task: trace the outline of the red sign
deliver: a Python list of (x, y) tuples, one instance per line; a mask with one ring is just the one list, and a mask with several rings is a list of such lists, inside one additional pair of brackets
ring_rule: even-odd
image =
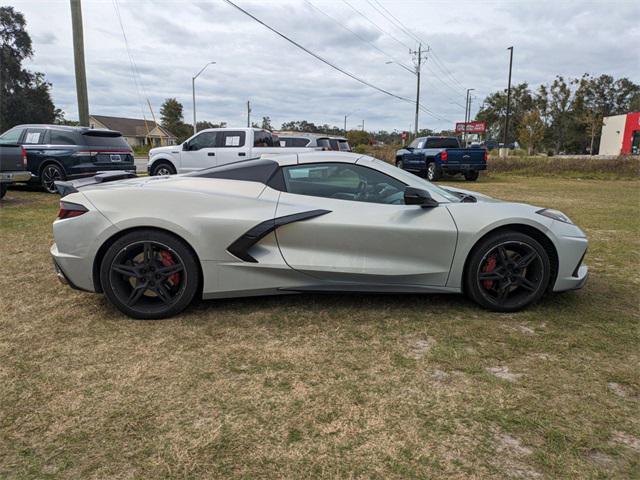
[(403, 131), (401, 134), (401, 138), (404, 142), (406, 140), (408, 136), (407, 132)]
[(473, 121), (471, 122), (456, 122), (456, 133), (486, 133), (486, 121)]

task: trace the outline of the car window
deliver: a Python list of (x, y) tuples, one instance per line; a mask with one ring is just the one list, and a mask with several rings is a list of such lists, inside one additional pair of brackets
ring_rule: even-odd
[(232, 148), (243, 147), (245, 144), (246, 133), (243, 131), (224, 131), (219, 133), (217, 141), (217, 146), (220, 148)]
[(459, 144), (457, 138), (427, 138), (427, 144), (426, 148), (459, 148)]
[(424, 144), (424, 137), (419, 137), (415, 139), (407, 146), (410, 148), (423, 148), (419, 146), (420, 144), (420, 143)]
[(327, 150), (331, 150), (331, 146), (330, 139), (326, 138), (318, 138), (316, 142), (318, 147), (321, 147)]
[(218, 132), (203, 132), (199, 134), (195, 137), (190, 140), (188, 146), (188, 150), (192, 151), (196, 151), (205, 148), (215, 148), (218, 135)]
[(18, 142), (22, 133), (25, 128), (12, 128), (3, 134), (0, 138), (0, 143), (5, 144), (14, 144)]
[(351, 148), (347, 140), (339, 140), (338, 143), (339, 150), (342, 151), (350, 152), (351, 150)]
[(394, 178), (370, 168), (348, 163), (320, 163), (283, 167), (284, 182), (286, 191), (295, 194), (371, 203), (394, 204), (404, 204), (404, 183)]
[(274, 144), (273, 138), (270, 132), (262, 131), (255, 131), (254, 136), (254, 147), (269, 147), (278, 146), (278, 144)]
[(57, 130), (53, 129), (50, 132), (50, 139), (49, 143), (52, 145), (76, 145), (77, 142), (75, 134), (70, 131)]
[(26, 133), (24, 137), (23, 144), (27, 145), (40, 144), (44, 143), (44, 139), (46, 131), (46, 129), (42, 128), (27, 128)]
[(119, 132), (111, 131), (88, 130), (81, 134), (81, 139), (82, 143), (87, 146), (92, 148), (126, 150), (131, 151), (131, 148), (124, 137)]
[(305, 147), (310, 143), (310, 139), (304, 138), (294, 138), (296, 137), (290, 138), (292, 137), (286, 138), (288, 137), (282, 138), (281, 136), (280, 140), (281, 146), (288, 147)]

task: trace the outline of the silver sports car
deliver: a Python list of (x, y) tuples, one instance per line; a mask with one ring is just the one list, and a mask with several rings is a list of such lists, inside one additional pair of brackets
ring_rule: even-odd
[(317, 152), (264, 157), (180, 175), (126, 179), (132, 174), (111, 172), (72, 182), (57, 182), (62, 196), (59, 215), (53, 226), (56, 243), (50, 248), (59, 279), (80, 290), (104, 293), (117, 308), (133, 318), (154, 319), (174, 315), (186, 308), (197, 295), (205, 299), (308, 292), (443, 293), (464, 293), (485, 308), (503, 312), (518, 310), (540, 299), (546, 292), (579, 289), (587, 280), (587, 267), (582, 263), (587, 247), (587, 236), (561, 212), (524, 204), (504, 202), (473, 192), (437, 186), (375, 158), (351, 153)]

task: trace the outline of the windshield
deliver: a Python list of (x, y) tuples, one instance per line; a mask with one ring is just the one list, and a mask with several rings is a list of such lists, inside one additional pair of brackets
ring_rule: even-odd
[(376, 168), (383, 172), (395, 177), (408, 185), (423, 189), (436, 194), (450, 202), (454, 203), (458, 203), (462, 200), (457, 196), (446, 190), (418, 176), (396, 167), (388, 163), (373, 157), (365, 156), (360, 159), (359, 158), (358, 163), (365, 159), (376, 165)]

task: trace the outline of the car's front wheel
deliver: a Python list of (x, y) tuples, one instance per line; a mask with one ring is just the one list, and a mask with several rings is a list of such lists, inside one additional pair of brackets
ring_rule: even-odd
[(4, 198), (5, 195), (8, 190), (8, 184), (6, 183), (0, 183), (0, 199)]
[(161, 161), (154, 164), (151, 170), (151, 176), (161, 176), (172, 175), (176, 173), (175, 168), (169, 162)]
[(100, 272), (101, 286), (108, 299), (121, 311), (131, 317), (141, 319), (158, 319), (172, 316), (184, 310), (192, 301), (197, 292), (200, 280), (200, 272), (195, 254), (182, 240), (166, 232), (145, 229), (131, 232), (116, 240), (108, 249), (101, 263)]
[(402, 159), (397, 159), (396, 162), (396, 167), (402, 169), (403, 169), (404, 166), (403, 161)]
[(63, 180), (66, 178), (64, 173), (61, 167), (55, 164), (51, 163), (46, 165), (41, 169), (40, 179), (42, 187), (49, 193), (57, 193), (57, 189), (54, 182)]
[(520, 310), (537, 301), (543, 296), (549, 283), (551, 268), (549, 256), (543, 246), (535, 239), (522, 233), (513, 231), (504, 231), (487, 237), (474, 249), (467, 265), (465, 283), (467, 294), (480, 305), (488, 309), (501, 312), (510, 312)]

